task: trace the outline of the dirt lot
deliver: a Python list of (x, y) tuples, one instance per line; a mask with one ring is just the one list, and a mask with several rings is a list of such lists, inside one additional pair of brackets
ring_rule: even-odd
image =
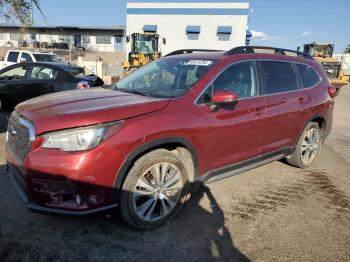
[(164, 261), (211, 261), (215, 260), (240, 261), (350, 261), (350, 102), (350, 86), (346, 86), (337, 100), (334, 127), (315, 165), (307, 170), (296, 169), (282, 162), (276, 162), (222, 181), (211, 184), (201, 190), (182, 210), (175, 219), (162, 228), (146, 232), (141, 232), (131, 229), (116, 215), (109, 216), (103, 215), (87, 218), (69, 218), (35, 214), (28, 211), (13, 188), (6, 173), (3, 147), (6, 121), (4, 114), (0, 116), (0, 183), (0, 261)]

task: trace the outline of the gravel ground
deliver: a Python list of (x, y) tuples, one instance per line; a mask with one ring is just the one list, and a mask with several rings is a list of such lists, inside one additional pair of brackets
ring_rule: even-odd
[(315, 164), (312, 168), (305, 170), (294, 168), (282, 162), (276, 162), (206, 186), (188, 202), (177, 216), (164, 227), (150, 231), (142, 232), (131, 229), (116, 215), (102, 215), (86, 218), (76, 218), (42, 215), (29, 212), (13, 188), (6, 173), (3, 146), (5, 137), (6, 115), (0, 114), (0, 261), (165, 261), (216, 261), (350, 261), (350, 255), (350, 118), (350, 86), (345, 86), (337, 100), (333, 130)]

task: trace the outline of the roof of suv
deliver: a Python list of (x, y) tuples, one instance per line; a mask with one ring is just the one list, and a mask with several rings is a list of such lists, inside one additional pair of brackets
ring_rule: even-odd
[(177, 50), (165, 56), (168, 57), (174, 56), (179, 57), (183, 57), (197, 59), (211, 59), (220, 60), (226, 57), (234, 55), (243, 55), (256, 56), (261, 57), (261, 55), (268, 56), (273, 56), (271, 57), (277, 56), (281, 57), (282, 56), (287, 60), (296, 60), (296, 59), (305, 61), (305, 59), (314, 60), (312, 57), (307, 54), (297, 51), (286, 49), (277, 48), (260, 46), (239, 46), (232, 49), (228, 51), (208, 50), (195, 49), (191, 49)]

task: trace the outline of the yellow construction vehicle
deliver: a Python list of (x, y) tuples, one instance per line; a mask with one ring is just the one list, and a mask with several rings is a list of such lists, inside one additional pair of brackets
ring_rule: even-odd
[[(128, 58), (123, 62), (123, 66), (126, 72), (127, 72), (131, 69), (140, 67), (144, 65), (161, 57), (161, 53), (159, 47), (159, 40), (160, 38), (158, 34), (150, 33), (134, 33), (130, 36), (125, 37), (127, 43), (131, 42), (131, 51), (127, 54)], [(166, 42), (165, 38), (163, 38), (163, 44), (167, 43)]]
[(345, 76), (342, 70), (342, 65), (340, 61), (336, 60), (333, 56), (334, 44), (319, 44), (314, 42), (311, 44), (304, 44), (304, 53), (308, 54), (321, 63), (322, 66), (327, 76), (330, 80), (331, 84), (335, 86), (340, 87), (349, 83), (349, 76)]

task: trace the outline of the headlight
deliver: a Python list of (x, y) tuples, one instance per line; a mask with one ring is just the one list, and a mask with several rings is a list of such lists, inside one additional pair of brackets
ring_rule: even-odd
[(44, 140), (41, 147), (45, 148), (58, 149), (69, 152), (78, 151), (82, 151), (90, 149), (95, 147), (107, 138), (113, 133), (121, 126), (121, 121), (112, 123), (97, 125), (81, 128), (70, 129), (56, 132), (48, 133), (43, 135)]

